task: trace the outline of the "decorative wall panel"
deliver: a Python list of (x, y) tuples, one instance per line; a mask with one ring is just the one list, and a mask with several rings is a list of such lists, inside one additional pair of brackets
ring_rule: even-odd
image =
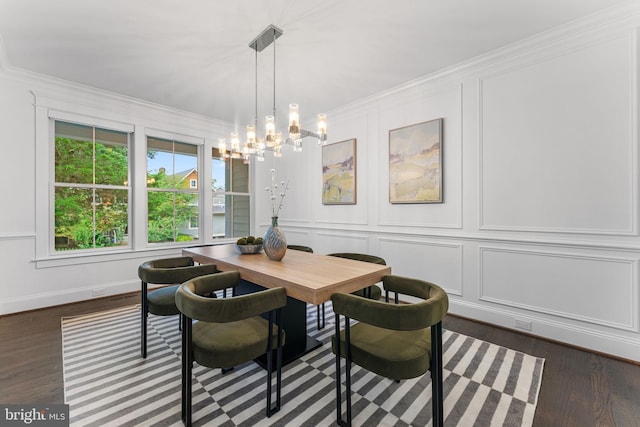
[(480, 223), (482, 229), (614, 234), (631, 234), (636, 232), (637, 202), (637, 153), (634, 129), (637, 125), (634, 89), (636, 85), (634, 43), (630, 37), (625, 36), (591, 45), (553, 57), (514, 67), (481, 78), (479, 87), (480, 151)]
[(579, 253), (574, 254), (548, 251), (531, 251), (484, 247), (480, 247), (480, 299), (505, 305), (626, 330), (638, 331), (638, 310), (637, 277), (638, 259), (617, 257), (591, 256)]
[(409, 239), (379, 238), (380, 254), (392, 268), (392, 274), (416, 278), (432, 282), (442, 287), (450, 294), (463, 296), (463, 277), (462, 273), (463, 257), (463, 246), (458, 244)]

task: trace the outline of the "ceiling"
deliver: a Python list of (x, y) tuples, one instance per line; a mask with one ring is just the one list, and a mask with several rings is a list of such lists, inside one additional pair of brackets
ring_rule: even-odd
[[(628, 4), (629, 0), (235, 0), (55, 0), (0, 0), (0, 65), (12, 69), (23, 69), (199, 114), (236, 123), (239, 128), (253, 121), (255, 107), (256, 55), (248, 44), (271, 23), (285, 32), (276, 42), (276, 102), (280, 126), (290, 102), (299, 102), (302, 120), (416, 79), (609, 7)], [(258, 54), (258, 117), (271, 113), (273, 101), (273, 45)]]

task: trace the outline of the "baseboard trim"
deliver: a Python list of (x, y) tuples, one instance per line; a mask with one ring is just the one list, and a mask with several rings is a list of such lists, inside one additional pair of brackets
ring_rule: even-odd
[(531, 337), (539, 340), (548, 342), (565, 347), (582, 351), (604, 357), (638, 366), (640, 366), (640, 361), (637, 361), (612, 354), (599, 351), (565, 342), (542, 336), (509, 328), (507, 327), (457, 314), (449, 313), (446, 315), (453, 317), (480, 324), (485, 325), (511, 333), (523, 336)]
[[(140, 282), (136, 280), (97, 285), (88, 287), (68, 289), (63, 291), (43, 293), (35, 295), (4, 299), (0, 303), (0, 316), (16, 313), (20, 313), (37, 309), (45, 308), (90, 300), (94, 299), (105, 298), (128, 293), (133, 292), (140, 289)], [(102, 295), (95, 295), (95, 291), (99, 291)]]

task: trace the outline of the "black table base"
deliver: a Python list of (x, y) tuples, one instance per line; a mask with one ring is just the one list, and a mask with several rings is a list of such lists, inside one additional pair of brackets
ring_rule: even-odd
[[(299, 358), (303, 355), (321, 346), (322, 342), (314, 338), (307, 335), (307, 310), (306, 303), (288, 296), (286, 305), (283, 309), (283, 327), (286, 333), (286, 337), (285, 344), (283, 348), (283, 366)], [(241, 295), (262, 291), (266, 288), (251, 282), (241, 280), (235, 289), (235, 295)], [(266, 367), (266, 354), (255, 361), (263, 367)]]

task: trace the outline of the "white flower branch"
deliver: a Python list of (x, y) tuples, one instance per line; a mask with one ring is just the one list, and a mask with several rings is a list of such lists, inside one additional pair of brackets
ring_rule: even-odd
[[(283, 190), (278, 194), (278, 185), (275, 178), (275, 169), (271, 169), (271, 186), (264, 189), (269, 193), (269, 200), (271, 207), (272, 217), (277, 217), (280, 211), (283, 206), (283, 201), (285, 196), (288, 189), (288, 182), (282, 181), (280, 185)], [(278, 200), (277, 193), (279, 198), (279, 202), (275, 202)]]

